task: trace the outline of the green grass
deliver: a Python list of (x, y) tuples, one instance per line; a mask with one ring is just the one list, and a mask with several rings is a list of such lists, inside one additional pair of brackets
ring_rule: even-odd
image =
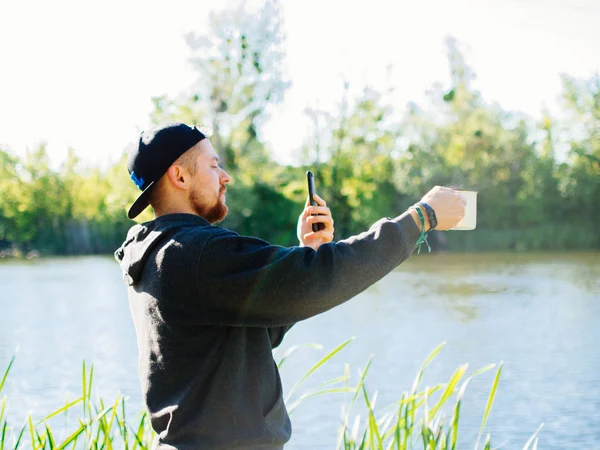
[[(143, 411), (134, 419), (126, 419), (125, 397), (119, 394), (111, 404), (106, 404), (102, 398), (93, 401), (91, 396), (93, 380), (93, 366), (87, 369), (84, 361), (82, 368), (82, 389), (81, 396), (71, 401), (67, 400), (65, 404), (35, 423), (30, 413), (22, 426), (15, 428), (8, 424), (5, 412), (7, 401), (6, 394), (0, 401), (0, 430), (5, 431), (0, 434), (0, 450), (11, 449), (31, 449), (36, 450), (57, 449), (107, 449), (144, 450), (150, 448), (154, 434), (151, 428), (147, 414)], [(55, 420), (62, 419), (63, 423), (72, 422), (72, 415), (79, 411), (75, 421), (77, 425), (72, 425), (65, 437), (58, 439), (52, 429)], [(14, 361), (13, 356), (0, 383), (0, 396), (6, 379)]]
[[(425, 360), (410, 389), (402, 393), (400, 400), (379, 413), (375, 409), (377, 393), (371, 394), (366, 387), (366, 378), (372, 363), (371, 357), (354, 385), (350, 384), (350, 369), (346, 363), (343, 375), (298, 395), (300, 387), (320, 368), (341, 352), (353, 339), (349, 339), (327, 353), (291, 388), (285, 399), (290, 415), (307, 399), (316, 396), (344, 393), (349, 397), (343, 407), (343, 419), (338, 431), (336, 450), (405, 450), (409, 449), (440, 450), (456, 450), (461, 406), (467, 387), (472, 379), (496, 368), (487, 402), (483, 411), (479, 433), (473, 449), (491, 450), (491, 436), (487, 434), (481, 448), (480, 443), (495, 397), (503, 365), (490, 364), (470, 374), (466, 364), (457, 368), (447, 382), (431, 387), (420, 388), (424, 372), (445, 345), (441, 343)], [(16, 427), (8, 423), (7, 414), (8, 400), (5, 394), (0, 400), (0, 450), (17, 449), (107, 449), (143, 450), (149, 449), (155, 436), (145, 411), (134, 417), (126, 417), (126, 398), (119, 394), (114, 401), (106, 404), (102, 398), (92, 401), (93, 366), (88, 369), (84, 361), (82, 368), (82, 394), (74, 400), (67, 400), (65, 404), (35, 423), (30, 413), (22, 425)], [(525, 444), (522, 450), (537, 449), (540, 427)], [(0, 381), (0, 396), (15, 360), (13, 356)], [(281, 367), (298, 346), (288, 349), (277, 366)], [(353, 409), (360, 406), (364, 412), (364, 418), (357, 414), (350, 420)], [(60, 437), (55, 431), (57, 419), (62, 421)]]

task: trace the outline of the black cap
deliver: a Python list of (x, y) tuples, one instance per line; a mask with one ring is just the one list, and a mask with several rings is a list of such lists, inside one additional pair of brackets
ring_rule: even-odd
[(127, 167), (131, 179), (142, 192), (129, 209), (128, 216), (131, 220), (139, 215), (149, 204), (149, 195), (153, 186), (166, 172), (171, 165), (184, 153), (206, 137), (203, 133), (194, 126), (192, 127), (182, 123), (170, 123), (170, 124), (158, 126), (142, 132), (138, 141), (130, 145)]

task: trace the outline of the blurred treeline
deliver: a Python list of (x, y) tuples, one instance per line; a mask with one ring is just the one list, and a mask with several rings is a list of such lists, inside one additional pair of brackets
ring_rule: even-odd
[[(451, 85), (434, 85), (428, 94), (431, 101), (426, 107), (412, 103), (401, 110), (391, 102), (391, 90), (365, 87), (359, 95), (352, 95), (347, 83), (336, 114), (315, 110), (306, 110), (315, 127), (298, 156), (301, 166), (278, 165), (261, 138), (259, 130), (287, 89), (279, 5), (268, 1), (259, 12), (233, 8), (211, 16), (210, 29), (201, 35), (191, 34), (187, 37), (198, 82), (176, 98), (154, 97), (153, 123), (177, 120), (210, 128), (211, 138), (234, 182), (229, 185), (228, 198), (230, 213), (223, 226), (282, 245), (296, 245), (296, 221), (306, 199), (305, 171), (309, 168), (316, 173), (318, 193), (327, 200), (335, 218), (336, 240), (367, 229), (376, 219), (401, 213), (436, 184), (479, 191), (478, 228), (471, 232), (432, 233), (433, 247), (457, 250), (600, 249), (600, 77), (597, 73), (584, 80), (562, 75), (561, 114), (543, 112), (541, 122), (485, 101), (472, 86), (474, 75), (453, 38), (446, 41)], [(86, 167), (72, 152), (59, 169), (52, 169), (43, 144), (21, 159), (0, 148), (0, 247), (54, 254), (110, 253), (121, 243), (131, 223), (124, 212), (138, 193), (125, 169), (126, 153), (116, 165), (104, 170)], [(150, 220), (153, 214), (147, 210), (139, 220)]]

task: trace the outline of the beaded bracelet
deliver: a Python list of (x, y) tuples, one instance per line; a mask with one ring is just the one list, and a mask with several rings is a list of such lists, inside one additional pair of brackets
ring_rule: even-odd
[(410, 208), (415, 210), (419, 219), (421, 226), (421, 235), (417, 241), (416, 246), (418, 249), (418, 254), (420, 254), (421, 245), (424, 243), (426, 244), (429, 252), (431, 252), (431, 249), (427, 240), (427, 232), (425, 232), (425, 220), (423, 214), (419, 206), (414, 206)]

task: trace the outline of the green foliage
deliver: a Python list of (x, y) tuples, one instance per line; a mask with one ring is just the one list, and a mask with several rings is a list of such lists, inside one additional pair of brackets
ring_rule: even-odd
[[(156, 124), (174, 120), (208, 125), (212, 142), (233, 179), (227, 195), (231, 213), (223, 224), (243, 234), (258, 236), (279, 245), (297, 245), (296, 222), (306, 200), (305, 171), (310, 168), (315, 174), (318, 193), (329, 203), (335, 222), (337, 240), (365, 230), (379, 218), (400, 214), (437, 184), (478, 191), (478, 222), (476, 232), (431, 233), (432, 247), (456, 250), (523, 250), (600, 248), (600, 236), (597, 232), (600, 215), (600, 74), (583, 80), (563, 75), (563, 119), (557, 120), (545, 112), (540, 123), (487, 102), (472, 86), (474, 75), (454, 38), (447, 41), (450, 86), (435, 85), (430, 91), (431, 108), (410, 104), (403, 115), (388, 101), (392, 91), (367, 87), (353, 99), (347, 83), (336, 115), (316, 110), (306, 111), (314, 124), (314, 134), (306, 138), (299, 167), (283, 166), (274, 161), (259, 132), (273, 105), (282, 101), (287, 85), (279, 4), (269, 0), (258, 10), (234, 7), (213, 15), (205, 32), (188, 36), (192, 64), (199, 79), (178, 97), (155, 96), (152, 119)], [(0, 251), (7, 248), (17, 253), (37, 250), (46, 254), (110, 253), (120, 244), (131, 224), (124, 213), (138, 192), (125, 171), (126, 156), (106, 171), (84, 167), (71, 151), (60, 170), (51, 169), (43, 143), (21, 159), (0, 148)], [(138, 221), (152, 220), (152, 212), (147, 210)]]
[(24, 252), (36, 250), (44, 254), (77, 254), (110, 253), (119, 245), (132, 222), (127, 219), (125, 213), (126, 207), (137, 195), (135, 187), (126, 177), (125, 158), (105, 172), (95, 169), (85, 169), (72, 151), (60, 169), (51, 169), (44, 145), (40, 146), (20, 160), (6, 152), (0, 151), (0, 186), (4, 194), (0, 200), (0, 247), (12, 247)]

